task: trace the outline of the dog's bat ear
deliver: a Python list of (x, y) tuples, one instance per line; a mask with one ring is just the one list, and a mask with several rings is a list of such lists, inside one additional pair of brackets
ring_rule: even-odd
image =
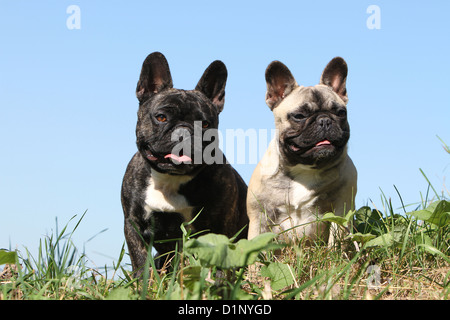
[(346, 104), (348, 101), (346, 86), (346, 81), (347, 77), (348, 69), (347, 65), (344, 59), (340, 57), (336, 57), (330, 61), (325, 68), (322, 74), (321, 78), (320, 83), (328, 86), (332, 88), (334, 92), (336, 92), (342, 99)]
[(212, 101), (212, 102), (217, 108), (219, 113), (223, 110), (224, 106), (225, 98), (225, 89), (227, 78), (227, 69), (225, 65), (222, 61), (216, 60), (210, 64), (203, 74), (197, 85), (195, 89), (201, 92)]
[(136, 95), (140, 103), (144, 102), (147, 99), (154, 94), (173, 87), (172, 79), (168, 63), (166, 59), (162, 53), (158, 52), (154, 52), (147, 56), (147, 57), (143, 63), (139, 80), (137, 84)]
[(288, 68), (284, 64), (279, 61), (272, 61), (266, 69), (265, 76), (267, 87), (266, 95), (265, 99), (267, 104), (272, 111), (295, 87), (299, 87), (295, 79)]

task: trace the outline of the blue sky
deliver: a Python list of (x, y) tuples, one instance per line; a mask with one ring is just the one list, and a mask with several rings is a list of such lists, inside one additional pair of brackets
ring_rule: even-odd
[[(270, 129), (274, 127), (272, 114), (264, 101), (265, 87), (264, 70), (272, 60), (280, 60), (288, 66), (300, 85), (316, 85), (323, 69), (334, 56), (343, 56), (349, 67), (347, 87), (349, 97), (348, 112), (351, 129), (349, 152), (359, 172), (356, 207), (373, 202), (380, 207), (381, 188), (398, 209), (400, 202), (393, 186), (398, 188), (406, 205), (416, 203), (427, 190), (427, 183), (418, 169), (423, 170), (439, 192), (445, 188), (445, 177), (449, 175), (450, 156), (443, 151), (438, 135), (450, 145), (450, 27), (448, 21), (450, 2), (446, 1), (236, 1), (217, 2), (207, 1), (38, 1), (0, 0), (0, 248), (29, 249), (34, 254), (41, 238), (55, 229), (55, 216), (61, 228), (74, 215), (80, 216), (88, 209), (86, 216), (74, 235), (74, 240), (81, 250), (84, 244), (90, 262), (100, 267), (116, 259), (124, 242), (120, 187), (127, 163), (136, 150), (135, 133), (137, 102), (135, 89), (143, 60), (152, 51), (161, 51), (168, 60), (176, 88), (193, 89), (205, 69), (213, 60), (221, 59), (228, 67), (225, 108), (220, 117), (220, 129)], [(80, 7), (80, 29), (68, 29), (66, 22), (71, 15), (65, 12), (71, 4)], [(366, 22), (372, 15), (366, 11), (371, 4), (380, 7), (380, 29), (369, 29)], [(235, 166), (247, 183), (256, 164), (240, 164)]]

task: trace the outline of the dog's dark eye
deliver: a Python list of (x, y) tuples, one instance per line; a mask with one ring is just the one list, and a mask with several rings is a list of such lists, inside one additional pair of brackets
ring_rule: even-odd
[(209, 128), (210, 124), (209, 122), (205, 120), (206, 121), (202, 121), (202, 128)]
[(166, 116), (162, 114), (157, 114), (155, 118), (160, 122), (165, 122), (167, 121), (167, 117)]
[(293, 115), (294, 119), (298, 120), (302, 120), (306, 118), (306, 116), (304, 114), (298, 113)]
[(347, 113), (345, 109), (340, 109), (337, 111), (337, 115), (340, 117), (344, 117), (348, 114)]

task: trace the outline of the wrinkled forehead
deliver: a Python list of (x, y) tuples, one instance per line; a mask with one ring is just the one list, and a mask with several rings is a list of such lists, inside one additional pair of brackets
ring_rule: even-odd
[(201, 106), (205, 105), (208, 106), (208, 99), (204, 95), (197, 91), (191, 90), (172, 89), (158, 95), (153, 102), (153, 104), (162, 105), (167, 105), (180, 106), (184, 105)]
[(345, 106), (345, 102), (333, 91), (331, 87), (324, 85), (318, 85), (307, 87), (301, 86), (294, 89), (274, 110), (275, 117), (285, 115), (296, 110), (305, 104), (314, 111), (331, 108), (333, 105), (337, 104)]
[(209, 99), (204, 96), (201, 92), (194, 90), (190, 90), (170, 89), (168, 90), (157, 94), (143, 104), (140, 108), (143, 112), (147, 112), (150, 109), (156, 110), (162, 108), (174, 110), (178, 110), (178, 113), (191, 113), (195, 111), (202, 112), (213, 115), (217, 115), (217, 112)]

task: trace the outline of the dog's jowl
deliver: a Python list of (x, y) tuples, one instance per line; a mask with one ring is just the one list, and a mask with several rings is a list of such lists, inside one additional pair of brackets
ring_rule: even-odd
[[(149, 55), (144, 61), (136, 91), (139, 102), (138, 119), (136, 128), (137, 146), (138, 150), (129, 163), (123, 180), (121, 197), (125, 220), (125, 234), (133, 269), (136, 275), (140, 275), (148, 254), (147, 249), (151, 244), (158, 253), (158, 257), (175, 250), (176, 241), (164, 241), (174, 239), (182, 239), (181, 224), (190, 221), (200, 213), (190, 226), (193, 230), (224, 234), (231, 237), (248, 224), (245, 201), (247, 190), (247, 186), (239, 175), (227, 162), (219, 148), (217, 139), (202, 139), (201, 135), (208, 130), (218, 130), (218, 115), (223, 110), (227, 69), (221, 61), (215, 61), (209, 65), (194, 90), (182, 90), (173, 88), (172, 78), (167, 61), (161, 53), (156, 52)], [(156, 266), (160, 268), (166, 258), (156, 258)], [(240, 234), (241, 239), (247, 235), (246, 230)], [(212, 159), (221, 161), (208, 161)]]
[(265, 154), (257, 166), (250, 180), (247, 198), (247, 208), (250, 221), (249, 228), (249, 239), (263, 232), (270, 231), (281, 232), (291, 229), (283, 235), (289, 240), (305, 237), (310, 240), (320, 239), (333, 243), (337, 232), (331, 232), (328, 223), (318, 221), (324, 213), (331, 212), (342, 216), (354, 205), (357, 183), (357, 173), (352, 161), (347, 154), (347, 145), (350, 135), (350, 128), (347, 119), (347, 104), (348, 100), (346, 88), (347, 64), (342, 58), (338, 57), (330, 61), (323, 72), (319, 84), (311, 87), (299, 86), (288, 68), (279, 61), (272, 62), (266, 70), (266, 81), (267, 85), (266, 102), (273, 112), (277, 134), (270, 144)]

